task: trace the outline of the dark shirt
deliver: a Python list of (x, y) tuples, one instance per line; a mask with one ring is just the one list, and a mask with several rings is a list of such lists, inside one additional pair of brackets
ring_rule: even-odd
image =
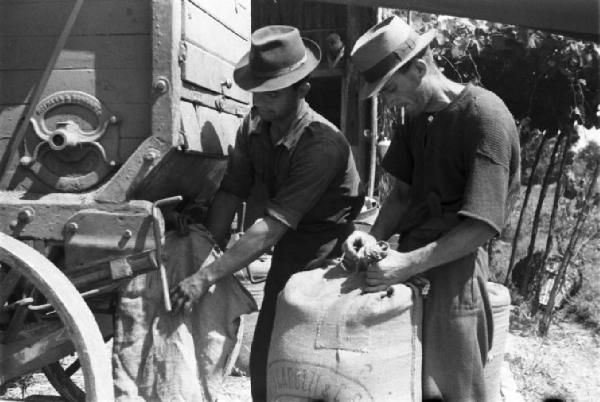
[(271, 264), (264, 288), (264, 295), (253, 339), (250, 364), (253, 375), (253, 395), (265, 386), (267, 370), (268, 352), (278, 296), (291, 276), (300, 271), (315, 268), (321, 265), (324, 259), (338, 257), (341, 253), (341, 245), (353, 229), (352, 222), (363, 205), (364, 194), (349, 145), (343, 134), (329, 122), (305, 105), (292, 122), (289, 129), (280, 140), (274, 142), (270, 135), (270, 123), (261, 120), (254, 109), (245, 119), (237, 135), (235, 147), (220, 189), (246, 199), (256, 181), (260, 181), (267, 188), (268, 200), (264, 213), (290, 228), (275, 245)]
[[(495, 94), (469, 84), (448, 107), (434, 114), (423, 114), (412, 119), (395, 134), (382, 166), (394, 176), (410, 185), (409, 206), (398, 230), (401, 234), (398, 249), (405, 252), (419, 248), (439, 238), (456, 226), (467, 216), (486, 223), (499, 233), (504, 225), (512, 194), (518, 194), (519, 182), (519, 143), (514, 119), (504, 104)], [(458, 259), (430, 269), (422, 274), (430, 283), (429, 294), (423, 305), (423, 373), (423, 399), (434, 400), (487, 400), (484, 367), (493, 336), (493, 317), (486, 286), (487, 278), (487, 257), (482, 247)]]
[(277, 244), (275, 249), (304, 249), (306, 255), (319, 248), (319, 244), (338, 236), (343, 227), (344, 234), (363, 205), (364, 193), (349, 144), (342, 133), (333, 125), (306, 105), (295, 118), (286, 134), (274, 144), (269, 134), (271, 124), (261, 120), (254, 108), (245, 118), (238, 132), (235, 147), (220, 188), (243, 199), (248, 197), (255, 179), (262, 181), (267, 189), (269, 199), (264, 213), (291, 228)]
[(434, 114), (422, 114), (411, 120), (397, 132), (383, 161), (383, 169), (411, 186), (409, 207), (399, 231), (406, 231), (444, 214), (455, 213), (462, 217), (471, 217), (487, 223), (499, 234), (507, 218), (507, 211), (514, 196), (518, 192), (520, 176), (519, 169), (520, 156), (518, 135), (514, 119), (502, 101), (491, 92), (469, 84), (447, 108)]

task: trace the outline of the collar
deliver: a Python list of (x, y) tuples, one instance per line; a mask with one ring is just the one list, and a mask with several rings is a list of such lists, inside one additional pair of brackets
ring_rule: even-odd
[(275, 145), (283, 145), (289, 150), (295, 146), (298, 142), (301, 137), (305, 127), (308, 125), (309, 117), (309, 113), (310, 109), (306, 102), (303, 102), (303, 106), (298, 112), (296, 116), (292, 121), (286, 133)]
[[(285, 146), (289, 150), (297, 144), (310, 120), (312, 110), (305, 101), (304, 104), (290, 124), (285, 135), (277, 141), (276, 146), (281, 145)], [(249, 132), (251, 134), (258, 134), (264, 131), (269, 136), (269, 124), (261, 119), (255, 108), (252, 108), (250, 113)]]

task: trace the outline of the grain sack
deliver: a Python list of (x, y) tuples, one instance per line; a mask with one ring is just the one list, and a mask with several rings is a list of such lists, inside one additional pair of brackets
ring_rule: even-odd
[(484, 369), (484, 373), (486, 382), (486, 391), (490, 402), (499, 402), (502, 400), (500, 392), (501, 369), (504, 359), (505, 349), (509, 326), (510, 304), (510, 294), (508, 289), (499, 283), (488, 282), (487, 286), (490, 302), (492, 308), (494, 329), (493, 336), (492, 347), (488, 355), (488, 360)]
[(361, 288), (365, 285), (363, 272), (350, 274), (340, 265), (333, 263), (325, 268), (298, 273), (292, 276), (278, 298), (275, 322), (269, 351), (267, 383), (269, 401), (306, 400), (315, 399), (329, 401), (421, 401), (421, 343), (420, 336), (422, 313), (422, 299), (412, 287), (402, 284), (394, 285), (386, 292), (362, 293)]
[[(235, 361), (241, 335), (240, 316), (256, 310), (256, 304), (247, 291), (231, 276), (224, 278), (196, 303), (191, 314), (172, 315), (164, 310), (158, 270), (133, 278), (122, 290), (116, 314), (113, 347), (113, 377), (117, 401), (213, 401), (222, 381)], [(189, 235), (180, 236), (175, 233), (167, 233), (164, 247), (165, 263), (169, 282), (171, 286), (193, 273), (200, 267), (214, 261), (219, 255), (213, 248), (214, 244), (207, 231), (201, 225), (191, 225)]]

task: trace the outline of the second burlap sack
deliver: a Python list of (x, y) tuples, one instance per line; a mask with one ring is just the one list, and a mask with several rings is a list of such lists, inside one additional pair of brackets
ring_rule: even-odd
[(422, 301), (419, 291), (411, 285), (397, 284), (383, 292), (363, 293), (364, 272), (347, 272), (340, 263), (332, 262), (321, 269), (303, 272), (293, 275), (279, 296), (268, 361), (268, 400), (282, 402), (287, 400), (362, 401), (421, 401), (421, 339)]

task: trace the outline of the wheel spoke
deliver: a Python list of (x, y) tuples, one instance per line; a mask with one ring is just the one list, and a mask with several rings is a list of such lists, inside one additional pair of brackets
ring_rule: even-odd
[(67, 368), (65, 369), (65, 373), (67, 377), (71, 377), (81, 367), (79, 359), (77, 359)]

